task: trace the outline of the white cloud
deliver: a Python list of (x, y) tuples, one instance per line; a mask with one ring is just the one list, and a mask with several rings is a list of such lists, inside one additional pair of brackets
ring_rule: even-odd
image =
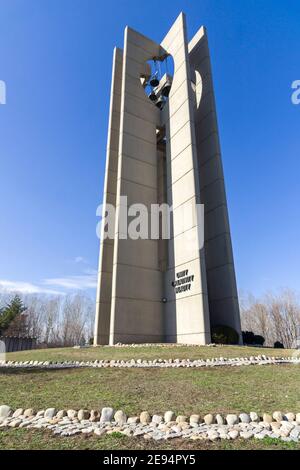
[(87, 259), (81, 256), (77, 256), (76, 258), (75, 256), (74, 262), (77, 263), (82, 263), (86, 264), (88, 263)]
[(83, 272), (86, 274), (69, 276), (58, 278), (51, 278), (43, 280), (43, 284), (49, 286), (58, 287), (70, 290), (76, 290), (95, 289), (97, 285), (97, 270), (88, 269)]
[(97, 271), (93, 269), (88, 268), (83, 271), (83, 274), (77, 275), (73, 275), (62, 277), (44, 279), (39, 282), (35, 283), (19, 281), (3, 280), (0, 279), (0, 292), (18, 292), (24, 294), (37, 294), (60, 295), (64, 295), (69, 291), (95, 289), (97, 285)]
[(55, 290), (46, 288), (32, 283), (18, 281), (0, 280), (0, 292), (17, 292), (27, 294), (31, 294), (40, 293), (54, 295), (63, 295), (64, 293), (60, 291)]

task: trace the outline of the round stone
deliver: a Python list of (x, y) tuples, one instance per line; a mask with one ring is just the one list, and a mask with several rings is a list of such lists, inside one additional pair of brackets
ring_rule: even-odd
[(157, 429), (160, 431), (165, 432), (169, 431), (169, 426), (168, 428), (167, 424), (161, 423), (159, 424)]
[(244, 431), (240, 432), (240, 437), (242, 437), (244, 439), (248, 439), (252, 438), (254, 434), (253, 433), (252, 431)]
[(22, 415), (23, 415), (24, 410), (21, 408), (18, 409), (14, 412), (12, 416), (13, 418), (17, 418)]
[(115, 422), (119, 425), (124, 425), (127, 421), (127, 417), (125, 413), (121, 410), (117, 410), (114, 416), (114, 418)]
[(101, 423), (106, 422), (110, 422), (112, 420), (114, 412), (113, 408), (109, 407), (106, 407), (102, 409), (100, 421)]
[(257, 413), (255, 412), (250, 412), (250, 416), (251, 422), (259, 422), (259, 417)]
[(100, 420), (100, 412), (96, 410), (91, 410), (90, 419), (91, 422), (95, 422)]
[(219, 414), (217, 414), (215, 418), (216, 419), (216, 423), (219, 425), (223, 425), (224, 424), (224, 420), (222, 416)]
[(19, 426), (21, 424), (22, 420), (20, 419), (14, 419), (13, 421), (9, 423), (9, 426), (13, 428), (15, 428)]
[(289, 429), (283, 428), (282, 427), (279, 431), (280, 436), (283, 437), (288, 437), (290, 433), (291, 430)]
[(276, 421), (271, 423), (270, 422), (272, 430), (276, 430), (280, 429), (281, 425), (281, 423)]
[(56, 417), (59, 419), (61, 419), (66, 416), (67, 416), (67, 412), (64, 410), (59, 410), (57, 413)]
[(10, 407), (6, 405), (1, 405), (0, 408), (0, 418), (4, 419), (8, 417), (12, 414), (12, 411)]
[(143, 424), (149, 424), (151, 421), (151, 417), (149, 413), (147, 412), (149, 411), (143, 411), (142, 413), (141, 411), (140, 418), (140, 422)]
[(48, 422), (52, 425), (54, 425), (58, 423), (59, 422), (59, 418), (55, 417), (53, 418), (48, 420)]
[(190, 424), (198, 424), (200, 421), (200, 415), (196, 414), (194, 414), (190, 416)]
[(55, 408), (49, 408), (45, 410), (44, 417), (48, 419), (51, 419), (56, 415), (57, 411)]
[(72, 409), (71, 409), (67, 411), (67, 414), (68, 418), (73, 419), (77, 417), (77, 411)]
[(219, 439), (220, 436), (219, 435), (216, 431), (210, 430), (207, 435), (208, 435), (208, 439), (212, 441)]
[(279, 411), (275, 411), (273, 414), (273, 419), (277, 422), (281, 422), (283, 419), (283, 414)]
[(285, 419), (286, 419), (291, 422), (291, 421), (295, 421), (296, 417), (294, 413), (288, 412), (290, 413), (287, 413), (284, 415)]
[(209, 425), (213, 424), (214, 420), (214, 416), (212, 414), (208, 414), (203, 417), (205, 418), (203, 418), (206, 425)]
[(255, 439), (263, 439), (265, 438), (265, 434), (261, 432), (257, 432), (259, 433), (255, 433), (254, 436)]
[(92, 432), (93, 434), (93, 428), (91, 427), (87, 427), (89, 428), (85, 428), (81, 429), (81, 433), (83, 434), (90, 435)]
[(172, 411), (167, 411), (164, 415), (164, 419), (165, 423), (168, 423), (172, 421), (175, 421), (176, 417), (174, 412)]
[(173, 425), (174, 426), (177, 424), (176, 421), (169, 421), (171, 422), (167, 423), (167, 425), (170, 429)]
[(293, 422), (286, 421), (282, 421), (281, 423), (281, 427), (287, 429), (291, 430), (292, 428), (293, 430), (294, 426)]
[(263, 421), (266, 423), (271, 423), (273, 420), (272, 416), (271, 416), (268, 414), (264, 413), (263, 416)]
[(182, 430), (190, 429), (190, 424), (187, 422), (182, 422), (177, 424), (181, 427), (181, 431)]
[(130, 424), (137, 424), (139, 421), (139, 417), (137, 416), (132, 416), (134, 417), (130, 417), (127, 419), (127, 423)]
[(174, 433), (179, 434), (181, 431), (181, 427), (177, 425), (175, 425), (171, 427), (171, 429)]
[(230, 438), (227, 432), (228, 431), (224, 431), (220, 433), (219, 432), (220, 439), (227, 440), (231, 439)]
[(300, 413), (297, 413), (296, 415), (296, 419), (297, 423), (300, 423)]
[(228, 414), (226, 417), (226, 421), (228, 425), (232, 426), (238, 423), (238, 419), (237, 415), (233, 414)]
[(163, 420), (163, 417), (160, 415), (153, 415), (152, 420), (152, 422), (156, 424), (160, 424)]
[(192, 441), (198, 440), (202, 440), (203, 438), (202, 436), (193, 434), (190, 438), (190, 440), (194, 440)]
[(78, 411), (78, 420), (80, 421), (84, 420), (88, 420), (90, 417), (90, 412), (88, 410), (82, 409)]
[(245, 413), (241, 413), (239, 416), (240, 421), (243, 423), (250, 423), (250, 417), (249, 415)]
[(176, 422), (177, 423), (187, 422), (187, 417), (183, 415), (179, 415), (178, 417), (177, 415)]
[(24, 412), (24, 417), (30, 417), (34, 416), (35, 413), (33, 409), (29, 408), (30, 409), (26, 409)]
[(228, 432), (228, 434), (231, 439), (235, 439), (239, 436), (239, 432), (236, 430), (232, 430)]
[(298, 439), (300, 434), (300, 427), (298, 426), (294, 428), (290, 433), (290, 437), (293, 439)]

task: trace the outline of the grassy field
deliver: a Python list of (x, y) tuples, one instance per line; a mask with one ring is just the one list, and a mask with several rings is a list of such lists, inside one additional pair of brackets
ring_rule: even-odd
[(79, 436), (66, 438), (60, 437), (53, 437), (52, 433), (21, 429), (0, 432), (0, 449), (6, 449), (21, 450), (25, 448), (31, 450), (124, 450), (186, 450), (188, 451), (201, 450), (300, 450), (300, 444), (293, 442), (286, 443), (273, 439), (267, 438), (263, 440), (258, 440), (254, 439), (246, 441), (240, 439), (233, 441), (220, 441), (212, 442), (202, 441), (174, 440), (167, 442), (146, 441), (141, 438), (129, 438), (120, 434), (116, 433), (99, 438), (95, 437)]
[(152, 346), (143, 347), (94, 347), (83, 349), (66, 348), (52, 349), (42, 349), (27, 351), (10, 353), (6, 354), (7, 360), (25, 360), (45, 360), (60, 361), (69, 360), (80, 361), (102, 359), (122, 359), (126, 360), (134, 358), (149, 359), (156, 359), (160, 358), (165, 359), (174, 358), (196, 359), (218, 357), (245, 357), (256, 356), (262, 354), (269, 356), (279, 356), (281, 357), (292, 356), (295, 350), (267, 348), (232, 346), (219, 345), (215, 347), (201, 346), (173, 346), (169, 345), (161, 346)]
[(245, 411), (272, 412), (278, 409), (285, 411), (300, 411), (299, 379), (300, 369), (297, 365), (271, 366), (257, 366), (229, 368), (208, 368), (203, 370), (189, 369), (79, 369), (45, 371), (17, 370), (13, 369), (2, 371), (0, 375), (0, 403), (5, 403), (15, 408), (19, 407), (41, 409), (53, 406), (60, 409), (78, 408), (97, 409), (106, 406), (123, 409), (128, 415), (134, 415), (144, 410), (154, 413), (162, 413), (171, 408), (176, 413), (184, 414), (217, 412), (224, 413)]
[[(123, 410), (130, 416), (138, 414), (143, 410), (147, 410), (151, 413), (162, 413), (170, 409), (179, 414), (234, 413), (255, 411), (260, 413), (278, 410), (300, 412), (299, 382), (300, 368), (295, 365), (269, 365), (195, 369), (80, 369), (58, 370), (30, 370), (4, 369), (0, 370), (0, 404), (7, 404), (14, 408), (32, 407), (38, 410), (53, 406), (59, 409), (79, 408), (96, 409), (108, 406)], [(118, 436), (94, 437), (87, 439), (81, 436), (67, 439), (50, 436), (37, 431), (33, 432), (21, 429), (0, 432), (0, 448), (57, 448), (142, 449), (170, 449), (179, 446), (183, 449), (230, 448), (300, 448), (297, 444), (291, 444), (270, 440), (245, 442), (243, 441), (211, 443), (196, 442), (184, 442), (148, 443), (142, 439), (132, 439)], [(138, 348), (113, 348), (105, 347), (82, 349), (41, 350), (8, 354), (8, 358), (16, 360), (44, 359), (58, 361), (66, 359), (81, 360), (107, 358), (166, 358), (233, 357), (263, 354), (270, 355), (292, 355), (292, 351), (220, 346), (215, 348), (205, 347), (156, 347)]]

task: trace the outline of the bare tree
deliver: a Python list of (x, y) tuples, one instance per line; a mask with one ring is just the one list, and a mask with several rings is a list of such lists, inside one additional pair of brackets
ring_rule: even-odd
[(61, 336), (63, 346), (68, 346), (85, 343), (88, 339), (87, 332), (89, 329), (91, 305), (91, 300), (82, 294), (77, 294), (72, 296), (68, 296), (65, 300), (62, 311)]
[(242, 329), (244, 331), (255, 331), (257, 326), (256, 321), (256, 316), (253, 307), (258, 301), (253, 295), (249, 293), (245, 294), (244, 292), (240, 292), (239, 295), (240, 309)]
[(286, 290), (277, 296), (269, 295), (268, 301), (270, 317), (277, 340), (283, 343), (286, 347), (290, 348), (295, 346), (297, 335), (297, 328), (300, 323), (300, 306), (297, 300), (296, 294), (290, 290)]
[[(26, 313), (26, 330), (28, 335), (36, 338), (38, 343), (48, 347), (71, 346), (84, 343), (89, 341), (93, 334), (94, 308), (94, 303), (92, 299), (86, 295), (79, 293), (66, 296), (48, 296), (41, 294), (19, 294), (27, 308)], [(0, 308), (5, 306), (14, 297), (15, 293), (0, 292)]]
[(28, 335), (37, 339), (38, 342), (41, 342), (43, 338), (44, 324), (43, 312), (42, 303), (42, 299), (37, 295), (28, 295), (24, 297), (24, 302), (27, 307), (26, 315), (27, 314)]
[(59, 295), (55, 297), (51, 297), (45, 300), (43, 306), (44, 314), (44, 342), (49, 345), (55, 346), (59, 346), (61, 342), (60, 333), (61, 331), (60, 318), (62, 306), (62, 299)]
[(256, 334), (262, 335), (266, 341), (266, 345), (273, 346), (275, 341), (280, 341), (285, 347), (290, 348), (295, 346), (297, 335), (297, 326), (300, 325), (300, 304), (296, 294), (290, 290), (284, 290), (276, 294), (269, 293), (260, 299), (256, 299), (250, 295), (246, 296), (242, 293), (240, 309), (241, 307), (241, 313), (242, 327), (243, 331), (252, 331)]

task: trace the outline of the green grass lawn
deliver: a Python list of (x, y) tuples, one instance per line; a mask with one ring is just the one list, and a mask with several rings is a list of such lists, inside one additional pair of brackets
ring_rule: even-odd
[(161, 346), (154, 346), (140, 347), (94, 347), (83, 349), (64, 348), (54, 349), (39, 349), (35, 350), (10, 353), (6, 355), (7, 360), (23, 361), (30, 360), (47, 360), (58, 361), (71, 360), (78, 361), (102, 359), (123, 359), (125, 360), (134, 358), (149, 359), (159, 359), (157, 358), (167, 359), (171, 358), (194, 359), (218, 357), (245, 357), (256, 356), (262, 354), (269, 356), (279, 356), (281, 357), (292, 356), (295, 350), (237, 346), (226, 346), (220, 345), (215, 347), (201, 346), (173, 346), (169, 345)]
[(254, 439), (246, 441), (240, 439), (233, 441), (217, 441), (213, 442), (201, 441), (175, 440), (164, 442), (146, 441), (141, 438), (130, 438), (116, 433), (113, 435), (106, 435), (100, 438), (93, 436), (89, 437), (85, 436), (78, 436), (65, 438), (61, 437), (55, 437), (49, 432), (43, 432), (35, 430), (16, 429), (0, 432), (0, 449), (6, 449), (21, 450), (25, 448), (32, 450), (104, 450), (179, 450), (252, 450), (300, 450), (300, 444), (292, 442), (286, 443), (273, 439), (267, 438), (263, 440), (256, 440)]
[(14, 407), (42, 409), (53, 406), (60, 409), (78, 408), (97, 409), (106, 406), (111, 406), (116, 409), (122, 408), (128, 415), (134, 415), (144, 410), (154, 413), (161, 413), (170, 409), (177, 413), (184, 414), (217, 412), (224, 413), (245, 411), (270, 412), (277, 410), (299, 412), (300, 408), (299, 384), (300, 370), (298, 365), (253, 366), (197, 369), (79, 369), (45, 371), (18, 370), (14, 369), (2, 371), (0, 375), (0, 402)]
[[(300, 412), (300, 399), (299, 390), (300, 368), (296, 365), (269, 365), (265, 366), (251, 366), (193, 369), (94, 369), (40, 370), (4, 369), (0, 370), (0, 404), (7, 404), (14, 408), (32, 407), (38, 410), (54, 406), (58, 409), (80, 408), (99, 409), (105, 406), (111, 406), (116, 409), (122, 409), (129, 415), (133, 416), (144, 410), (154, 413), (162, 413), (169, 409), (178, 414), (234, 413), (255, 411), (259, 413), (266, 412), (270, 413), (276, 410)], [(277, 441), (245, 441), (211, 443), (195, 441), (155, 443), (149, 443), (141, 439), (133, 439), (109, 436), (100, 438), (94, 437), (86, 439), (82, 436), (69, 438), (51, 437), (44, 432), (21, 430), (0, 431), (0, 448), (53, 448), (156, 449), (189, 448), (193, 449), (218, 448), (299, 448), (298, 444), (287, 444)], [(204, 347), (155, 347), (139, 348), (107, 348), (44, 350), (14, 353), (8, 355), (8, 359), (21, 360), (39, 359), (56, 360), (78, 360), (108, 358), (166, 358), (233, 357), (263, 354), (270, 355), (278, 355), (278, 350), (224, 346), (214, 348)], [(282, 350), (280, 354), (292, 355), (291, 351)]]

